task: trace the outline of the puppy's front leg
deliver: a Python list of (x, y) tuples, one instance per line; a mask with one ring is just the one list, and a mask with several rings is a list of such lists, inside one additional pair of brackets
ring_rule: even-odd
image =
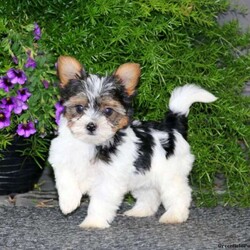
[(96, 190), (91, 194), (89, 207), (88, 208), (88, 212), (87, 216), (84, 220), (79, 226), (83, 228), (97, 228), (101, 229), (108, 228), (113, 220), (116, 214), (116, 212), (120, 205), (122, 201), (123, 197), (123, 192), (118, 193), (117, 191), (115, 194), (113, 192), (107, 193), (110, 191), (103, 192), (104, 188), (100, 190)]
[(58, 191), (59, 199), (59, 205), (61, 210), (64, 214), (68, 214), (72, 212), (78, 207), (80, 206), (81, 196), (82, 198), (82, 192), (81, 192), (79, 187), (78, 182), (75, 176), (71, 171), (64, 169), (60, 169), (57, 171), (55, 171), (56, 185)]

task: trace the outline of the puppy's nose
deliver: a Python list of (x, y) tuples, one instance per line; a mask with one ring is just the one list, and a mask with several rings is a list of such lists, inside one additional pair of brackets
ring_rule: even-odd
[(97, 125), (92, 122), (89, 122), (86, 127), (87, 130), (91, 132), (94, 132), (95, 131), (97, 126), (95, 126)]

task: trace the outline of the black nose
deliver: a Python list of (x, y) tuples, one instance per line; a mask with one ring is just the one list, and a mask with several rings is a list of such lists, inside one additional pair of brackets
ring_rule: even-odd
[(88, 123), (86, 127), (88, 131), (93, 132), (96, 130), (96, 124), (92, 123), (94, 122), (89, 122), (91, 123)]

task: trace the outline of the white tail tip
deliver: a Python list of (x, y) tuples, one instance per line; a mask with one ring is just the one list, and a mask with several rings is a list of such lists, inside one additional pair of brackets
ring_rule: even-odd
[(193, 84), (188, 84), (181, 87), (179, 87), (175, 88), (171, 95), (169, 103), (169, 107), (171, 111), (175, 113), (179, 113), (187, 116), (188, 115), (190, 106), (194, 103), (197, 102), (207, 103), (214, 102), (217, 98), (212, 94), (198, 86)]

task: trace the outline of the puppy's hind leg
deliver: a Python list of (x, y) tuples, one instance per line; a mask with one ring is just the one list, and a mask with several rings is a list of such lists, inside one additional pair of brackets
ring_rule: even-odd
[(187, 178), (183, 176), (177, 176), (170, 181), (169, 181), (168, 185), (165, 185), (165, 187), (162, 187), (162, 192), (161, 196), (162, 202), (166, 210), (166, 211), (161, 217), (159, 221), (160, 223), (173, 224), (185, 222), (188, 218), (189, 214), (189, 209), (191, 201), (191, 188), (189, 187)]
[(124, 215), (128, 216), (139, 217), (145, 217), (154, 215), (158, 209), (158, 208), (160, 204), (160, 197), (159, 193), (156, 189), (152, 188), (144, 188), (146, 189), (141, 188), (136, 190), (132, 192), (132, 195), (136, 198), (136, 202), (133, 208), (125, 212)]

